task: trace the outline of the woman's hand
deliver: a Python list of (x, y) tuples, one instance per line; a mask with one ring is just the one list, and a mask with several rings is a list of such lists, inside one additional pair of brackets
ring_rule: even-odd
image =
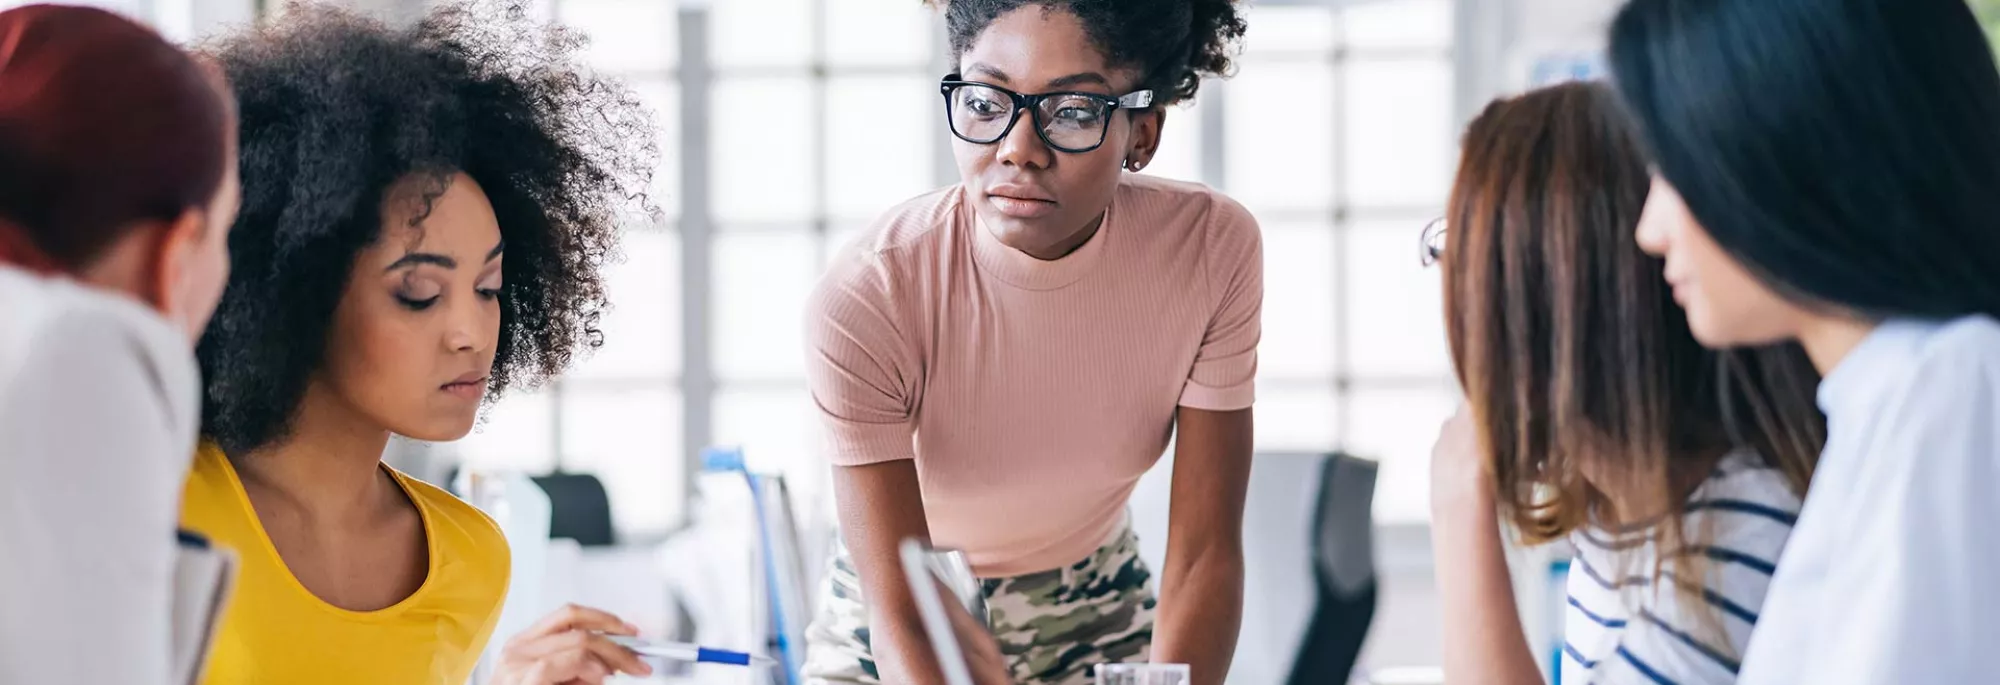
[(599, 685), (613, 674), (649, 675), (652, 669), (632, 651), (609, 640), (604, 634), (636, 636), (637, 628), (606, 612), (572, 604), (558, 610), (507, 642), (490, 685)]
[(948, 599), (943, 603), (952, 629), (960, 646), (970, 674), (976, 685), (1014, 685), (1004, 656), (996, 639), (989, 628), (977, 620), (958, 601), (951, 599), (951, 591), (940, 584), (940, 596)]
[(1453, 416), (1444, 423), (1434, 444), (1431, 465), (1431, 491), (1433, 508), (1473, 506), (1491, 508), (1494, 497), (1493, 477), (1480, 444), (1480, 436), (1469, 407), (1461, 403)]

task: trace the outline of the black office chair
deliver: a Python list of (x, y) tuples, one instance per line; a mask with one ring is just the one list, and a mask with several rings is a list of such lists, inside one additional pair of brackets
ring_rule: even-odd
[(1344, 454), (1332, 454), (1325, 461), (1321, 483), (1318, 512), (1313, 541), (1316, 594), (1315, 607), (1287, 684), (1292, 685), (1320, 685), (1348, 682), (1354, 670), (1378, 604), (1377, 572), (1374, 558), (1372, 504), (1378, 469), (1378, 463)]
[(600, 479), (593, 474), (555, 473), (531, 478), (549, 497), (551, 508), (550, 538), (571, 538), (584, 547), (615, 545), (615, 534), (608, 494)]

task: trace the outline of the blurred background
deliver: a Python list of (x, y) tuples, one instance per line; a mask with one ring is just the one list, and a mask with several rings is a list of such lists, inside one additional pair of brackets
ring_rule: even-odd
[[(785, 477), (809, 553), (830, 509), (825, 465), (814, 456), (815, 419), (804, 381), (800, 310), (828, 257), (888, 206), (956, 179), (934, 83), (948, 69), (940, 19), (916, 0), (538, 0), (537, 11), (589, 37), (589, 66), (623, 81), (655, 109), (662, 159), (652, 197), (664, 212), (659, 223), (629, 226), (622, 262), (613, 268), (604, 348), (554, 385), (499, 401), (472, 436), (451, 445), (394, 444), (391, 463), (440, 482), (455, 472), (594, 475), (608, 503), (609, 537), (553, 549), (541, 604), (572, 599), (610, 605), (663, 632), (730, 636), (714, 626), (755, 598), (701, 606), (743, 558), (742, 537), (699, 530), (745, 505), (718, 476), (703, 476), (702, 452), (712, 446), (738, 446), (751, 469)], [(1418, 264), (1418, 230), (1443, 212), (1460, 126), (1490, 98), (1534, 85), (1600, 74), (1601, 30), (1616, 0), (1267, 0), (1251, 5), (1246, 49), (1236, 78), (1206, 83), (1192, 105), (1170, 110), (1161, 156), (1145, 173), (1207, 183), (1240, 199), (1263, 223), (1267, 274), (1257, 416), (1259, 459), (1341, 452), (1379, 463), (1371, 515), (1381, 597), (1361, 660), (1364, 668), (1436, 665), (1439, 651), (1426, 531), (1429, 446), (1457, 400), (1442, 332), (1438, 276)], [(282, 10), (271, 0), (96, 0), (190, 43)], [(391, 22), (420, 16), (424, 0), (345, 0)], [(1139, 490), (1135, 512), (1164, 512), (1163, 467)], [(1522, 586), (1536, 607), (1537, 560), (1527, 559)], [(1277, 682), (1274, 676), (1240, 667), (1232, 682)], [(1983, 17), (2000, 24), (2000, 0), (1974, 0)]]

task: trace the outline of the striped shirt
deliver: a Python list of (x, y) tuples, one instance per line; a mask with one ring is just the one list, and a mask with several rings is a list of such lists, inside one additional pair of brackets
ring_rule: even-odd
[[(1663, 566), (1656, 581), (1653, 571), (1658, 554), (1654, 526), (1636, 526), (1615, 530), (1589, 526), (1571, 535), (1577, 551), (1569, 576), (1560, 682), (1571, 684), (1733, 683), (1778, 560), (1802, 504), (1781, 473), (1762, 465), (1750, 452), (1736, 452), (1724, 458), (1713, 475), (1692, 494), (1682, 533), (1686, 544), (1706, 557), (1702, 578), (1686, 578), (1672, 561)], [(1699, 582), (1705, 602), (1690, 607), (1676, 587)]]

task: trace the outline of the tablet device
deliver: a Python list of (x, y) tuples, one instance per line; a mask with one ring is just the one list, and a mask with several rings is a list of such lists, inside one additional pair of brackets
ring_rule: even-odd
[[(922, 620), (922, 626), (946, 685), (975, 685), (964, 647), (956, 633), (949, 615), (947, 601), (958, 603), (956, 596), (948, 598), (944, 587), (948, 580), (932, 568), (932, 549), (917, 539), (905, 539), (899, 547), (901, 564), (906, 582)], [(963, 610), (962, 604), (954, 609)]]

